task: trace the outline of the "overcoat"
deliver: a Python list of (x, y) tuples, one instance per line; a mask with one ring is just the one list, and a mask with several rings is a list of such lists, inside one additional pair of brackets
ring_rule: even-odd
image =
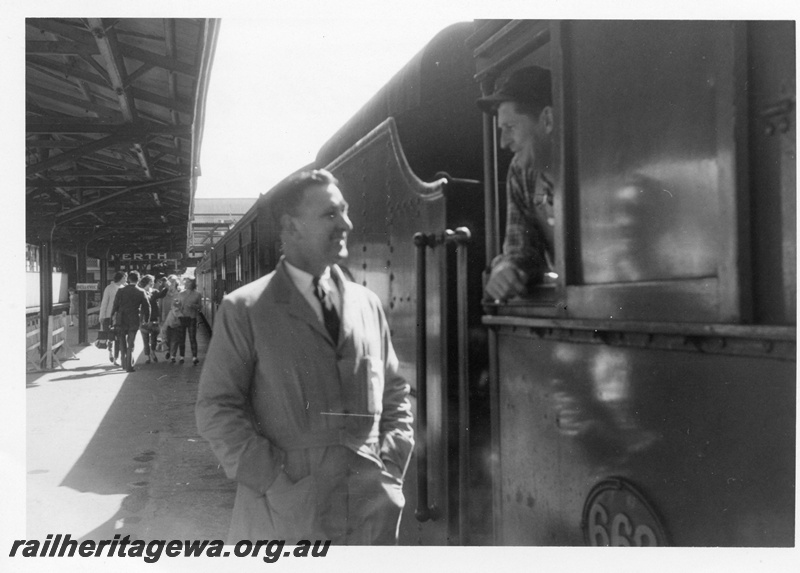
[(121, 286), (113, 282), (105, 287), (101, 302), (98, 319), (101, 321), (107, 319), (112, 318), (113, 315), (112, 310), (116, 295)]
[(378, 297), (363, 286), (346, 281), (339, 267), (331, 266), (331, 276), (340, 289), (342, 304), (341, 328), (336, 345), (310, 305), (295, 286), (282, 260), (273, 272), (227, 295), (219, 308), (199, 385), (196, 414), (199, 433), (208, 440), (228, 476), (238, 482), (229, 538), (231, 544), (243, 539), (281, 539), (291, 543), (301, 540), (329, 539), (338, 544), (395, 544), (403, 505), (402, 482), (388, 471), (384, 462), (392, 462), (405, 472), (414, 443), (408, 385), (398, 373), (398, 361), (391, 343), (388, 325)]

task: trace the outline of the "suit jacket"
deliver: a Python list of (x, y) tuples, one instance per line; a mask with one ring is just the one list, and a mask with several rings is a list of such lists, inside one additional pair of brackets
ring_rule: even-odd
[(144, 322), (148, 322), (150, 315), (150, 303), (144, 290), (133, 284), (129, 284), (117, 290), (112, 311), (112, 316), (118, 312), (120, 313), (120, 317), (115, 325), (125, 331), (136, 330)]
[[(408, 384), (398, 375), (398, 362), (390, 340), (388, 324), (377, 296), (362, 286), (346, 281), (337, 266), (330, 269), (342, 295), (341, 331), (336, 345), (281, 263), (274, 272), (227, 295), (219, 308), (200, 380), (196, 411), (199, 432), (207, 439), (229, 477), (239, 482), (229, 541), (252, 539), (335, 538), (360, 516), (336, 514), (342, 506), (328, 500), (334, 491), (353, 491), (352, 470), (342, 471), (356, 457), (375, 470), (374, 475), (386, 477), (386, 460), (406, 469), (414, 445)], [(376, 542), (367, 535), (355, 543)], [(361, 484), (361, 498), (371, 486)], [(361, 479), (367, 479), (368, 471), (361, 471)], [(402, 482), (396, 486), (401, 497)]]

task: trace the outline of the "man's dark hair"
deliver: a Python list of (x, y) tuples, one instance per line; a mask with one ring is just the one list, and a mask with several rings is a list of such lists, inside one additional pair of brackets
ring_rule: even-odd
[(131, 284), (136, 284), (139, 282), (140, 278), (139, 273), (136, 271), (130, 271), (128, 274), (128, 283)]
[(338, 181), (329, 171), (322, 169), (308, 171), (303, 171), (293, 175), (280, 183), (267, 194), (267, 201), (274, 220), (279, 227), (282, 215), (297, 216), (298, 207), (302, 203), (306, 189), (315, 185), (338, 185)]
[(138, 286), (142, 287), (140, 288), (145, 288), (154, 282), (154, 277), (148, 274), (143, 276), (139, 282)]
[(113, 280), (114, 283), (118, 283), (118, 282), (126, 277), (126, 273), (124, 272), (119, 271), (115, 273)]

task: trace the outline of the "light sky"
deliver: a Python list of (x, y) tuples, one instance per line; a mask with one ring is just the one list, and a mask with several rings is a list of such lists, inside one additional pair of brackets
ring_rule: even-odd
[(344, 123), (439, 31), (457, 20), (449, 13), (433, 17), (423, 14), (388, 20), (374, 16), (297, 17), (222, 18), (209, 84), (200, 160), (201, 174), (197, 181), (196, 198), (257, 197), (293, 171), (313, 161), (318, 150)]

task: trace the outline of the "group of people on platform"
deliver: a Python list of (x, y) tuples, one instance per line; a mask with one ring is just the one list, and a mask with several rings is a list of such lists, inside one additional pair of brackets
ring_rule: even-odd
[(185, 339), (188, 332), (193, 365), (198, 365), (197, 324), (201, 307), (201, 295), (196, 290), (196, 280), (191, 277), (184, 277), (182, 289), (178, 276), (174, 275), (157, 279), (148, 273), (142, 276), (136, 271), (116, 272), (112, 282), (104, 290), (99, 315), (102, 331), (113, 333), (108, 342), (109, 360), (112, 364), (119, 365), (128, 372), (135, 371), (133, 360), (134, 344), (137, 332), (141, 333), (144, 346), (145, 363), (154, 363), (159, 361), (157, 352), (166, 350), (165, 359), (183, 364), (185, 359)]

